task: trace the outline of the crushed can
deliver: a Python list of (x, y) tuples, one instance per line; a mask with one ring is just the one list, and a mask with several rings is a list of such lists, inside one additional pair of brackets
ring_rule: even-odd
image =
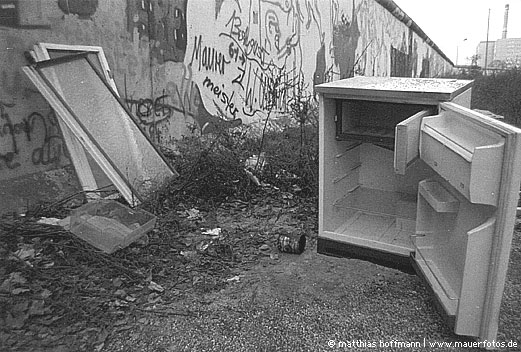
[(300, 235), (280, 234), (277, 241), (277, 245), (278, 249), (282, 252), (300, 254), (304, 251), (306, 244), (306, 235)]

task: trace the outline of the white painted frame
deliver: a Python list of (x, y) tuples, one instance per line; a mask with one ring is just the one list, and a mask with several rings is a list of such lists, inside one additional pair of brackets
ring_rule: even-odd
[[(62, 51), (82, 53), (92, 53), (96, 55), (102, 68), (102, 74), (115, 94), (119, 97), (119, 93), (116, 85), (114, 81), (102, 47), (98, 46), (92, 46), (72, 45), (48, 43), (38, 43), (33, 46), (33, 55), (36, 61), (39, 62), (51, 59), (49, 51)], [(59, 119), (58, 120), (65, 141), (68, 147), (74, 167), (83, 190), (88, 191), (99, 189), (98, 185), (90, 167), (85, 150), (69, 128), (69, 127)], [(86, 198), (98, 199), (102, 196), (98, 193), (88, 192)], [(134, 197), (126, 200), (131, 204), (136, 203), (137, 199)], [(59, 84), (56, 84), (56, 88), (59, 89)]]
[(107, 61), (102, 47), (96, 46), (67, 45), (64, 44), (43, 43), (39, 43), (33, 46), (33, 48), (37, 61), (50, 60), (49, 50), (64, 51), (77, 51), (78, 53), (87, 52), (96, 54), (98, 58), (103, 69), (103, 75), (115, 93), (119, 96), (118, 90), (114, 81)]
[(70, 137), (75, 139), (79, 146), (84, 148), (91, 154), (94, 159), (109, 178), (118, 189), (129, 204), (133, 205), (138, 201), (127, 183), (119, 175), (117, 171), (96, 145), (90, 139), (88, 135), (78, 123), (66, 107), (40, 76), (34, 67), (26, 66), (21, 69), (35, 85), (40, 92), (60, 117), (64, 126), (66, 126), (68, 132), (71, 133)]
[[(66, 124), (61, 119), (57, 119), (65, 141), (68, 147), (74, 167), (83, 191), (90, 191), (98, 189), (99, 187), (96, 181), (84, 150), (81, 144)], [(84, 52), (95, 53), (103, 69), (103, 74), (109, 83), (112, 89), (117, 93), (117, 88), (111, 76), (109, 67), (102, 48), (97, 46), (82, 46), (46, 43), (38, 43), (33, 46), (34, 59), (38, 62), (52, 59), (51, 58), (48, 50), (56, 50), (71, 51), (80, 53)], [(88, 192), (86, 198), (100, 199), (100, 193), (92, 193)]]
[[(40, 57), (44, 60), (38, 60), (41, 61), (51, 59), (49, 52), (50, 50), (59, 51), (74, 51), (80, 53), (92, 53), (96, 54), (102, 69), (102, 74), (109, 86), (119, 99), (120, 97), (117, 87), (112, 77), (112, 75), (102, 47), (98, 46), (91, 46), (73, 45), (46, 43), (39, 43), (34, 46), (35, 55), (38, 59)], [(89, 186), (91, 190), (100, 188), (99, 187), (96, 182), (86, 156), (83, 150), (79, 150), (77, 143), (71, 141), (73, 147), (69, 148), (75, 150), (70, 154), (77, 159), (78, 168), (75, 167), (81, 183)], [(143, 158), (142, 153), (136, 145), (128, 151), (133, 154), (136, 160), (140, 160)], [(131, 129), (129, 120), (123, 120), (122, 122), (125, 126), (127, 132)], [(59, 89), (59, 84), (55, 81), (55, 87)], [(100, 194), (95, 194), (95, 198), (99, 198)], [(136, 201), (134, 198), (134, 204)]]

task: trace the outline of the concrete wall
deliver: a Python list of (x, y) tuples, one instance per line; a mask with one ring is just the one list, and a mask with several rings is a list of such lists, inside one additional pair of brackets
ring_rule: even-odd
[(135, 27), (146, 26), (139, 31), (140, 38), (152, 38), (152, 97), (144, 97), (140, 91), (126, 97), (135, 112), (140, 112), (139, 99), (149, 98), (144, 120), (150, 119), (153, 111), (160, 112), (155, 121), (147, 121), (148, 129), (164, 143), (183, 132), (177, 122), (195, 118), (196, 125), (209, 131), (212, 123), (218, 123), (217, 115), (229, 125), (240, 123), (260, 123), (269, 111), (281, 114), (289, 112), (293, 98), (303, 88), (312, 94), (314, 84), (359, 75), (425, 77), (438, 76), (449, 70), (451, 65), (423, 39), (375, 0), (317, 0), (269, 1), (219, 0), (195, 1), (185, 0), (153, 1), (148, 22), (139, 6), (133, 6)]
[[(147, 133), (161, 144), (172, 145), (180, 136), (194, 132), (210, 132), (217, 125), (235, 126), (241, 123), (257, 124), (270, 112), (275, 120), (290, 112), (295, 95), (313, 94), (313, 84), (359, 75), (430, 77), (442, 75), (451, 69), (451, 64), (436, 47), (390, 0), (110, 0), (0, 0), (0, 171), (1, 191), (4, 199), (13, 198), (12, 186), (15, 179), (22, 183), (24, 189), (30, 189), (37, 175), (60, 185), (60, 192), (69, 191), (57, 177), (55, 172), (71, 164), (52, 110), (19, 69), (26, 64), (23, 53), (39, 42), (102, 46), (120, 93)], [(73, 189), (78, 185), (69, 177), (67, 181)], [(54, 190), (48, 194), (54, 197), (62, 194)], [(35, 200), (27, 194), (27, 202)]]

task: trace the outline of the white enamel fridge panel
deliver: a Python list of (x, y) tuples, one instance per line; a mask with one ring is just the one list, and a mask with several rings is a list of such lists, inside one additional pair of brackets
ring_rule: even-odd
[(441, 103), (439, 115), (423, 117), (420, 134), (420, 158), (436, 171), (436, 177), (421, 182), (419, 187), (416, 232), (414, 240), (415, 260), (420, 273), (429, 284), (447, 314), (454, 318), (456, 334), (474, 336), (482, 340), (492, 340), (496, 338), (500, 307), (510, 251), (521, 176), (521, 130), (468, 109), (452, 103)]

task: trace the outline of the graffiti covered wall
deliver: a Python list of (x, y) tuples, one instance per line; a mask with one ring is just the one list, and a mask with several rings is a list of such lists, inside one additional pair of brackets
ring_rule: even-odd
[[(129, 0), (129, 15), (137, 23), (145, 22), (151, 47), (153, 97), (148, 97), (143, 123), (163, 142), (179, 133), (178, 125), (169, 127), (169, 120), (176, 120), (179, 113), (185, 118), (192, 118), (199, 129), (208, 132), (214, 124), (236, 125), (240, 123), (253, 124), (260, 123), (269, 113), (272, 118), (289, 114), (295, 97), (313, 93), (313, 85), (356, 75), (418, 77), (430, 77), (442, 75), (451, 70), (451, 64), (417, 33), (374, 0), (176, 0), (150, 0), (148, 9), (140, 8), (141, 0)], [(132, 97), (128, 103), (138, 112), (139, 99)], [(144, 29), (138, 35), (142, 38), (148, 36)], [(152, 114), (155, 121), (149, 121)]]
[(26, 64), (25, 54), (37, 42), (103, 47), (120, 95), (143, 129), (155, 142), (171, 147), (183, 134), (211, 132), (217, 126), (233, 127), (242, 124), (258, 124), (268, 116), (273, 120), (282, 119), (289, 114), (297, 98), (304, 96), (314, 97), (313, 85), (356, 75), (383, 76), (430, 77), (443, 75), (451, 69), (451, 64), (432, 43), (388, 8), (380, 4), (385, 0), (115, 0), (111, 1), (85, 0), (45, 0), (23, 1), (13, 0), (0, 11), (0, 178), (7, 186), (11, 180), (69, 166), (71, 162), (52, 110), (21, 72), (21, 67)]
[(46, 101), (22, 72), (21, 67), (30, 63), (25, 59), (35, 43), (50, 43), (103, 46), (114, 77), (122, 88), (127, 84), (129, 93), (137, 90), (148, 96), (150, 92), (150, 77), (147, 40), (131, 41), (127, 31), (126, 3), (122, 1), (72, 0), (65, 1), (47, 0), (17, 1), (2, 1), (0, 9), (0, 200), (0, 213), (6, 210), (13, 210), (43, 201), (60, 199), (79, 190), (79, 185), (54, 112)]

